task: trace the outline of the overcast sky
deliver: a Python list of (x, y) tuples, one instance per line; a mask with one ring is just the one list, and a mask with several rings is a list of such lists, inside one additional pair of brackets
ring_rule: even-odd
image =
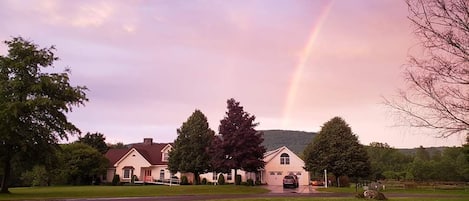
[[(464, 143), (464, 136), (455, 136), (447, 139), (431, 138), (432, 132), (396, 126), (396, 120), (382, 104), (382, 97), (393, 97), (399, 87), (403, 87), (402, 70), (410, 52), (416, 47), (417, 41), (412, 32), (412, 27), (407, 18), (407, 8), (404, 2), (399, 0), (358, 0), (342, 1), (260, 0), (222, 1), (218, 0), (114, 1), (65, 1), (51, 0), (31, 1), (1, 0), (0, 5), (0, 40), (5, 41), (14, 36), (20, 36), (33, 41), (43, 47), (55, 45), (60, 59), (55, 65), (59, 71), (66, 67), (72, 68), (71, 80), (74, 84), (85, 85), (90, 89), (87, 93), (90, 100), (85, 107), (76, 108), (68, 117), (84, 132), (99, 132), (104, 134), (110, 143), (122, 142), (127, 143), (140, 142), (146, 137), (152, 137), (157, 142), (172, 142), (177, 136), (176, 131), (195, 109), (200, 109), (208, 118), (211, 128), (217, 132), (220, 120), (225, 116), (227, 99), (234, 98), (239, 101), (246, 111), (254, 115), (259, 123), (258, 129), (284, 129), (318, 132), (323, 124), (335, 116), (341, 116), (350, 126), (363, 145), (372, 142), (384, 142), (397, 148), (425, 146), (458, 146)], [(3, 43), (0, 48), (2, 56), (7, 52)]]

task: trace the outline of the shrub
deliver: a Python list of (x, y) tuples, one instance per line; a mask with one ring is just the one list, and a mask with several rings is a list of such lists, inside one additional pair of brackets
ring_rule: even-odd
[(116, 176), (115, 174), (112, 181), (112, 185), (115, 186), (120, 184), (120, 177), (117, 173)]
[(247, 185), (250, 186), (254, 186), (254, 181), (251, 179), (247, 179)]
[(222, 174), (220, 174), (218, 178), (218, 184), (220, 185), (224, 185), (225, 183), (224, 175)]
[(260, 180), (256, 180), (255, 183), (255, 185), (262, 185)]
[(184, 185), (189, 185), (189, 184), (187, 176), (183, 175), (182, 177), (181, 175), (181, 183), (179, 184)]
[[(349, 187), (350, 185), (350, 181), (349, 177), (345, 176), (340, 176), (339, 179), (339, 184), (340, 186), (338, 187)], [(337, 181), (336, 177), (332, 176), (331, 175), (332, 186), (337, 186)]]
[(201, 182), (202, 185), (206, 185), (207, 183), (207, 179), (205, 178), (203, 178)]
[(133, 182), (138, 181), (138, 177), (135, 175), (133, 175), (131, 181), (131, 183), (135, 183)]
[(235, 177), (235, 183), (236, 185), (240, 185), (241, 183), (241, 175), (237, 174)]

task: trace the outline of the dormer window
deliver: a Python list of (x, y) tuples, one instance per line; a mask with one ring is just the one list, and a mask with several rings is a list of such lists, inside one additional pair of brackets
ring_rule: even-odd
[(282, 153), (280, 156), (280, 164), (282, 165), (286, 165), (290, 164), (289, 155), (286, 153)]
[(167, 162), (169, 159), (169, 153), (165, 152), (163, 152), (163, 154), (162, 161)]

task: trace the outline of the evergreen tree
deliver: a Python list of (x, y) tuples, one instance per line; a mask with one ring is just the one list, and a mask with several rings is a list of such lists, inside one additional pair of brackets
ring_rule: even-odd
[(264, 166), (263, 156), (266, 150), (264, 146), (261, 145), (263, 141), (262, 132), (258, 132), (255, 128), (259, 123), (254, 123), (255, 119), (255, 116), (245, 112), (239, 102), (236, 102), (234, 98), (227, 101), (227, 106), (228, 110), (225, 117), (221, 121), (219, 128), (219, 137), (215, 138), (212, 145), (212, 166), (215, 171), (223, 172), (227, 172), (234, 168), (235, 172), (237, 176), (237, 170), (241, 169), (248, 172), (253, 172)]
[(337, 178), (341, 176), (346, 176), (358, 178), (368, 177), (371, 169), (369, 159), (366, 151), (363, 145), (359, 144), (358, 139), (352, 132), (348, 124), (341, 117), (335, 117), (324, 124), (321, 130), (313, 140), (307, 147), (304, 152), (306, 169), (318, 173), (326, 170), (331, 173)]
[(54, 47), (40, 49), (37, 45), (20, 37), (4, 42), (9, 47), (7, 56), (0, 56), (0, 123), (0, 166), (3, 170), (0, 193), (8, 193), (8, 187), (13, 161), (17, 161), (19, 166), (28, 163), (41, 162), (54, 151), (59, 139), (67, 139), (70, 134), (80, 133), (79, 129), (67, 119), (66, 113), (71, 112), (73, 107), (83, 105), (87, 100), (84, 86), (71, 86), (69, 77), (70, 69), (62, 73), (49, 73), (53, 70), (43, 70), (53, 66), (53, 62), (58, 59), (54, 54)]
[(178, 136), (173, 145), (173, 149), (170, 151), (169, 156), (168, 167), (171, 172), (190, 172), (194, 174), (195, 184), (200, 184), (199, 177), (200, 173), (206, 173), (210, 168), (210, 156), (207, 149), (209, 147), (214, 136), (214, 131), (210, 129), (206, 116), (199, 110), (195, 110), (193, 113), (183, 125), (177, 130)]

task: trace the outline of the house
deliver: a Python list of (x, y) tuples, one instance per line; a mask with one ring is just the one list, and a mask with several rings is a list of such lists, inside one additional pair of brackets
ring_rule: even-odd
[(261, 182), (271, 185), (283, 185), (283, 177), (286, 175), (296, 175), (299, 180), (299, 185), (309, 185), (310, 178), (309, 177), (309, 173), (304, 169), (305, 165), (304, 161), (300, 158), (293, 152), (285, 146), (278, 148), (278, 149), (266, 152), (264, 155), (265, 166), (263, 170), (260, 171)]
[[(109, 162), (109, 167), (106, 176), (102, 179), (106, 182), (111, 182), (115, 174), (119, 175), (122, 182), (130, 182), (133, 174), (138, 181), (148, 182), (152, 182), (164, 180), (168, 180), (173, 176), (180, 177), (180, 173), (172, 175), (168, 169), (168, 154), (172, 148), (171, 143), (153, 143), (152, 138), (145, 138), (143, 143), (133, 144), (130, 148), (122, 149), (110, 149), (105, 155)], [(237, 172), (241, 177), (242, 182), (250, 179), (271, 185), (282, 185), (284, 175), (294, 174), (298, 176), (300, 185), (309, 185), (309, 174), (303, 168), (305, 165), (302, 159), (293, 152), (284, 146), (272, 151), (266, 152), (264, 158), (265, 164), (265, 168), (255, 173), (245, 172), (239, 169)], [(223, 175), (226, 183), (234, 183), (234, 169), (229, 173), (221, 173), (211, 172), (199, 175), (201, 179), (205, 178), (209, 182), (216, 183), (220, 175)]]
[(130, 182), (132, 178), (132, 174), (136, 176), (136, 180), (146, 182), (152, 182), (160, 180), (168, 180), (173, 176), (177, 176), (170, 173), (170, 172), (167, 168), (169, 153), (172, 148), (171, 144), (167, 143), (153, 143), (153, 138), (145, 138), (143, 143), (133, 144), (130, 148), (120, 149), (110, 149), (104, 156), (109, 160), (109, 164), (106, 176), (102, 179), (106, 182), (111, 182), (115, 174), (120, 176), (121, 182)]

